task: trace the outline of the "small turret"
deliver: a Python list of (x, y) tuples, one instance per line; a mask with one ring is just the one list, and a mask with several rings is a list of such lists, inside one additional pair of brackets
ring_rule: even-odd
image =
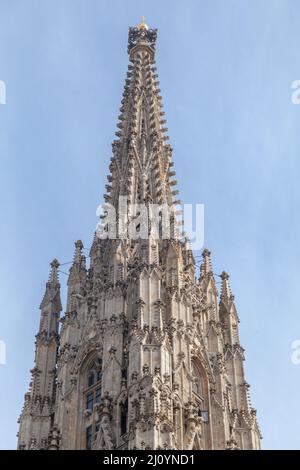
[(20, 417), (20, 428), (18, 446), (20, 448), (29, 449), (34, 448), (39, 449), (43, 449), (47, 448), (48, 436), (51, 425), (51, 418), (54, 412), (55, 399), (56, 393), (56, 374), (57, 354), (59, 343), (59, 323), (60, 313), (62, 309), (60, 295), (60, 285), (58, 277), (59, 262), (55, 259), (51, 263), (51, 269), (45, 292), (40, 306), (41, 312), (39, 329), (36, 340), (35, 365), (31, 372), (32, 374), (32, 379), (29, 391), (25, 396), (25, 404)]

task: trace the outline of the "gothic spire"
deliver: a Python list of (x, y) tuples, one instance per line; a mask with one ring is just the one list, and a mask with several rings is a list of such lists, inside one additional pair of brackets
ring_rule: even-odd
[(222, 281), (221, 294), (220, 299), (221, 297), (221, 301), (223, 301), (227, 302), (231, 300), (234, 300), (234, 296), (232, 295), (229, 283), (229, 275), (224, 271), (223, 271), (220, 276)]
[[(171, 146), (167, 143), (166, 129), (155, 65), (156, 30), (148, 27), (143, 19), (139, 26), (129, 29), (128, 50), (130, 63), (127, 74), (116, 136), (113, 146), (102, 223), (105, 230), (118, 225), (118, 232), (109, 239), (99, 237), (97, 228), (90, 252), (90, 266), (86, 272), (82, 241), (77, 241), (68, 279), (66, 315), (60, 321), (59, 263), (54, 259), (41, 306), (40, 328), (36, 338), (35, 366), (32, 372), (32, 387), (26, 397), (20, 423), (19, 448), (126, 450), (137, 449), (220, 449), (236, 447), (246, 449), (259, 448), (259, 435), (256, 431), (253, 412), (247, 408), (247, 388), (243, 367), (243, 350), (240, 346), (236, 316), (226, 273), (222, 273), (222, 292), (220, 305), (208, 250), (203, 250), (199, 284), (195, 280), (195, 263), (189, 241), (178, 242), (173, 235), (177, 232), (173, 207), (177, 204)], [(156, 236), (134, 236), (128, 230), (128, 237), (121, 236), (125, 231), (119, 224), (124, 209), (125, 220), (141, 235), (142, 213), (145, 208), (151, 211), (150, 225), (154, 228), (152, 213), (158, 207)], [(166, 216), (168, 212), (171, 237), (164, 235)], [(114, 221), (105, 215), (113, 208)]]
[(55, 303), (57, 311), (61, 311), (62, 307), (61, 308), (60, 291), (60, 286), (58, 274), (58, 269), (60, 265), (57, 259), (54, 259), (50, 264), (51, 267), (48, 281), (46, 284), (46, 289), (40, 307), (42, 310), (49, 303)]
[(58, 283), (58, 269), (60, 265), (57, 259), (54, 259), (50, 264), (51, 268), (50, 272), (49, 281), (53, 285)]
[(56, 367), (59, 342), (59, 324), (60, 312), (62, 309), (60, 295), (60, 285), (58, 277), (59, 262), (55, 259), (50, 263), (51, 269), (44, 296), (40, 307), (41, 311), (39, 329), (36, 336), (35, 363), (34, 367), (31, 371), (32, 379), (28, 393), (25, 396), (25, 402), (20, 419), (19, 449), (30, 449), (34, 448), (43, 449), (47, 448), (48, 436), (51, 425), (51, 418), (54, 412), (56, 384), (56, 375), (57, 371)]
[(155, 64), (155, 54), (157, 30), (149, 28), (143, 20), (138, 27), (129, 28), (128, 45), (128, 51), (130, 63), (127, 73), (116, 134), (117, 138), (112, 145), (113, 151), (108, 178), (107, 191), (104, 197), (105, 201), (113, 204), (117, 209), (119, 196), (127, 196), (127, 202), (132, 204), (152, 202), (158, 204), (167, 203), (168, 205), (179, 204), (175, 197), (178, 192), (174, 187), (177, 181), (172, 179), (175, 174), (173, 167), (171, 146), (167, 144), (168, 137), (166, 133), (164, 114)]
[(211, 257), (211, 253), (208, 249), (204, 249), (202, 253), (202, 263), (200, 267), (200, 277), (206, 277), (212, 274), (211, 260), (210, 255)]

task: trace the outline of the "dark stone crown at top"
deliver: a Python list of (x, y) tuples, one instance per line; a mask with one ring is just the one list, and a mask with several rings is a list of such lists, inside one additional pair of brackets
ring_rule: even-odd
[(157, 29), (148, 29), (136, 27), (130, 27), (129, 29), (128, 40), (128, 54), (130, 54), (131, 50), (139, 44), (148, 46), (155, 52), (157, 33)]

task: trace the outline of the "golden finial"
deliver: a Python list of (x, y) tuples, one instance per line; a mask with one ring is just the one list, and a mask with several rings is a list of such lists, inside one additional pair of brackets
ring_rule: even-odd
[(149, 29), (147, 24), (145, 23), (145, 19), (143, 15), (142, 18), (141, 22), (138, 26), (138, 30), (147, 30)]

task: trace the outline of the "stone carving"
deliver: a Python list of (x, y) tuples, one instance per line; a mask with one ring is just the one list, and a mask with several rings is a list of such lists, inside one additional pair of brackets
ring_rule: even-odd
[[(221, 273), (221, 291), (219, 297), (208, 250), (203, 251), (199, 279), (195, 281), (196, 263), (187, 240), (176, 239), (175, 214), (170, 217), (170, 237), (165, 239), (159, 231), (153, 236), (153, 219), (148, 228), (149, 239), (131, 238), (122, 226), (114, 238), (101, 239), (95, 234), (90, 251), (89, 265), (83, 253), (83, 242), (77, 241), (69, 274), (66, 312), (61, 319), (60, 283), (58, 277), (59, 262), (54, 259), (41, 305), (41, 318), (36, 340), (35, 366), (32, 370), (32, 381), (21, 413), (18, 449), (47, 449), (55, 450), (91, 448), (99, 449), (255, 449), (260, 447), (260, 434), (255, 411), (251, 406), (248, 386), (245, 381), (243, 365), (244, 351), (239, 342), (238, 324), (239, 320), (227, 273)], [(167, 144), (166, 125), (155, 64), (156, 29), (149, 29), (143, 21), (137, 28), (130, 28), (128, 42), (129, 64), (112, 153), (104, 200), (114, 204), (120, 219), (119, 196), (125, 196), (129, 204), (166, 205), (169, 209), (178, 202), (171, 146)], [(128, 219), (135, 223), (139, 215), (128, 210)]]

